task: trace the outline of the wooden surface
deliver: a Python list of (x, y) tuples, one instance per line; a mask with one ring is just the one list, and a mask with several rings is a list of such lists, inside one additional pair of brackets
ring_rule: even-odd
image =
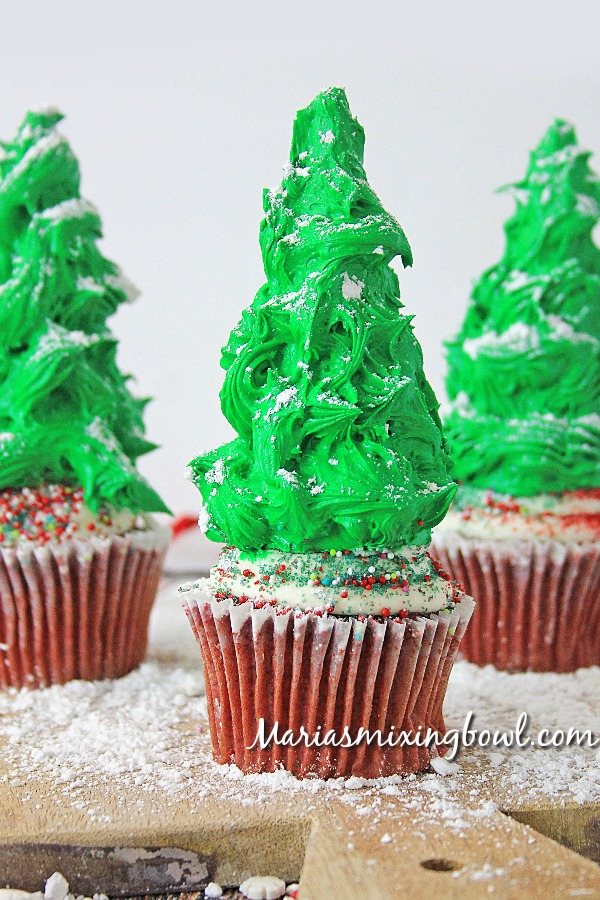
[(173, 793), (128, 785), (108, 777), (92, 776), (71, 796), (39, 772), (31, 780), (16, 779), (0, 743), (0, 843), (24, 841), (111, 846), (169, 846), (195, 850), (206, 855), (210, 879), (224, 886), (237, 886), (249, 875), (272, 874), (291, 882), (300, 880), (302, 900), (349, 900), (363, 898), (387, 900), (394, 896), (472, 898), (495, 896), (505, 898), (600, 897), (600, 868), (592, 859), (600, 859), (600, 806), (550, 802), (545, 794), (522, 796), (509, 790), (485, 756), (461, 753), (462, 774), (447, 780), (429, 773), (387, 788), (349, 785), (312, 791), (295, 789), (274, 790), (273, 779), (236, 779), (212, 763), (206, 721), (202, 722), (200, 698), (176, 727), (183, 748), (190, 748), (194, 784), (203, 784), (204, 796), (185, 790)]
[[(158, 794), (150, 806), (136, 809), (136, 795), (127, 796), (105, 784), (88, 786), (107, 821), (93, 824), (85, 812), (54, 803), (52, 789), (41, 781), (26, 788), (32, 799), (21, 801), (22, 788), (3, 781), (0, 761), (0, 841), (44, 841), (110, 846), (174, 846), (197, 850), (208, 857), (210, 878), (224, 885), (237, 885), (250, 874), (275, 874), (289, 881), (300, 879), (302, 899), (309, 900), (328, 898), (390, 898), (402, 890), (415, 896), (484, 897), (492, 884), (502, 897), (552, 897), (580, 890), (579, 896), (600, 896), (600, 867), (540, 833), (553, 834), (571, 846), (597, 854), (600, 831), (600, 809), (588, 806), (556, 807), (528, 802), (515, 813), (521, 821), (494, 810), (462, 833), (428, 817), (424, 821), (397, 796), (379, 796), (379, 821), (369, 820), (328, 790), (306, 795), (275, 794), (257, 810), (256, 804), (245, 806), (216, 790), (198, 811), (191, 813), (184, 799), (166, 802)], [(477, 817), (481, 809), (481, 798), (472, 799), (467, 786), (460, 802)], [(206, 781), (211, 784), (211, 765), (206, 763)], [(503, 796), (495, 797), (501, 809)], [(537, 832), (521, 822), (530, 822)]]

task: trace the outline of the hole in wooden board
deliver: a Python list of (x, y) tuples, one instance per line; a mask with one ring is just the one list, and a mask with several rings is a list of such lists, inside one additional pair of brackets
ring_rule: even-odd
[(441, 872), (453, 872), (463, 868), (463, 864), (457, 861), (444, 858), (429, 858), (431, 859), (424, 860), (420, 862), (420, 866), (430, 871)]
[(600, 806), (583, 804), (579, 806), (568, 807), (502, 810), (504, 814), (521, 823), (529, 826), (543, 835), (595, 862), (600, 864)]

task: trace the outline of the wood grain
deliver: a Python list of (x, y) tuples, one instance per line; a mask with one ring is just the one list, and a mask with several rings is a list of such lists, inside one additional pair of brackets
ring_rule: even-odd
[[(423, 823), (399, 796), (380, 796), (377, 821), (358, 814), (358, 803), (349, 805), (329, 790), (289, 797), (283, 792), (272, 794), (264, 804), (243, 805), (229, 792), (220, 795), (210, 762), (206, 763), (203, 777), (216, 788), (200, 809), (192, 812), (184, 797), (175, 798), (157, 792), (150, 803), (138, 804), (139, 793), (109, 783), (90, 781), (85, 790), (96, 810), (96, 820), (91, 820), (87, 810), (56, 802), (53, 786), (40, 779), (26, 785), (12, 785), (0, 759), (0, 842), (47, 842), (110, 846), (173, 846), (196, 850), (207, 857), (210, 878), (224, 885), (238, 885), (251, 874), (275, 874), (289, 882), (300, 879), (302, 900), (362, 898), (381, 900), (400, 895), (488, 898), (490, 885), (504, 898), (544, 898), (580, 892), (578, 896), (600, 896), (600, 867), (572, 850), (568, 846), (593, 856), (598, 852), (600, 808), (590, 805), (561, 807), (533, 797), (506, 816), (507, 798), (495, 789), (494, 771), (482, 771), (478, 762), (477, 778), (489, 782), (488, 797), (500, 807), (462, 834), (430, 816)], [(478, 815), (482, 796), (474, 796), (467, 779), (460, 801), (466, 811)], [(462, 764), (467, 775), (471, 764), (466, 756)], [(197, 722), (190, 722), (190, 730), (197, 729)]]

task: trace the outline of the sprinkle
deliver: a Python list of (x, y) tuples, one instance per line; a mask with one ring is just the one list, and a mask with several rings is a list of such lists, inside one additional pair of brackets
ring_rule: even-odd
[(387, 618), (390, 614), (390, 609), (386, 607), (383, 607), (381, 611), (381, 615), (385, 618)]

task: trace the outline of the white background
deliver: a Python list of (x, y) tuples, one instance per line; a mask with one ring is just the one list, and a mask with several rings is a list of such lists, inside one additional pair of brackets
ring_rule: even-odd
[(424, 350), (426, 372), (443, 400), (443, 341), (460, 323), (472, 280), (500, 257), (503, 246), (502, 224), (512, 209), (510, 198), (494, 196), (495, 188), (524, 175), (528, 154), (556, 115), (575, 122), (581, 143), (600, 153), (600, 4), (495, 3), (427, 5), (301, 2), (246, 6), (165, 3), (154, 11), (146, 2), (30, 2), (23, 13), (3, 7), (0, 19), (0, 136), (11, 139), (26, 109), (52, 102), (68, 115), (62, 129), (82, 162), (83, 194), (98, 206), (104, 222), (104, 250), (143, 291), (138, 302), (118, 312), (110, 324), (120, 340), (120, 366), (136, 375), (135, 392), (155, 397), (146, 414), (148, 436), (163, 446), (139, 465), (175, 512), (199, 510), (199, 494), (181, 475), (190, 458), (232, 437), (217, 402), (221, 384), (220, 349), (240, 314), (264, 280), (258, 243), (262, 188), (276, 186), (288, 155), (293, 115), (326, 85), (346, 86), (352, 110), (366, 129), (366, 171), (372, 185), (405, 229), (414, 253), (414, 268), (400, 274), (402, 296)]

